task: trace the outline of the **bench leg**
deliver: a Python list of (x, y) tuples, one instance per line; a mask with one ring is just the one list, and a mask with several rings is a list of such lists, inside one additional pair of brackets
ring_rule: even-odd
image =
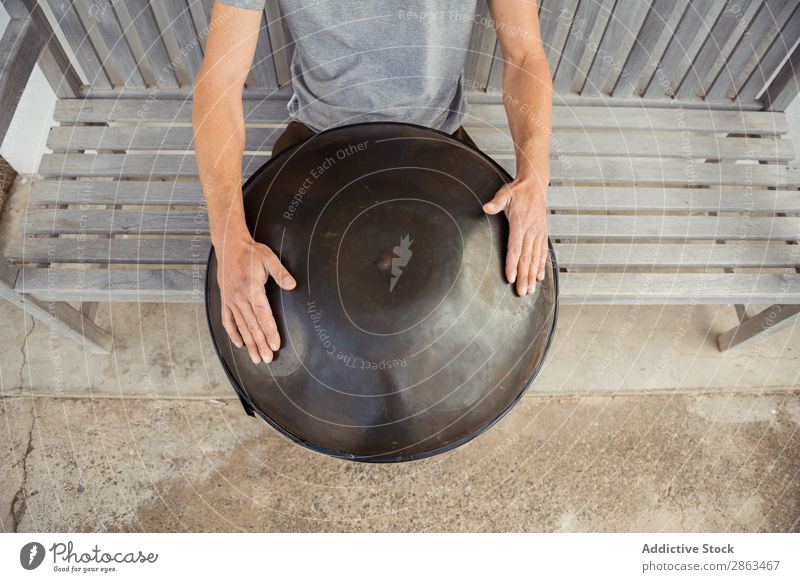
[(18, 271), (17, 267), (13, 265), (4, 257), (0, 256), (0, 298), (5, 299), (18, 307), (35, 319), (44, 323), (52, 330), (57, 332), (64, 336), (83, 345), (92, 353), (109, 354), (112, 347), (112, 336), (84, 315), (82, 311), (73, 307), (65, 302), (44, 302), (30, 296), (21, 294), (13, 288)]
[(718, 344), (720, 351), (743, 347), (753, 343), (758, 339), (767, 336), (792, 325), (800, 320), (800, 305), (772, 305), (754, 316), (742, 319), (740, 324), (732, 329), (718, 336)]

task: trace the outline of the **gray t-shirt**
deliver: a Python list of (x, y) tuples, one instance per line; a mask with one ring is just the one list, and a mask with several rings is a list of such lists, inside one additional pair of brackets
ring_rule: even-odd
[[(461, 123), (468, 110), (463, 93), (462, 72), (476, 10), (476, 0), (277, 0), (294, 44), (291, 72), (294, 94), (288, 105), (290, 116), (318, 131), (339, 125), (368, 121), (404, 121), (452, 133)], [(226, 4), (251, 9), (263, 9), (266, 0), (221, 0)]]

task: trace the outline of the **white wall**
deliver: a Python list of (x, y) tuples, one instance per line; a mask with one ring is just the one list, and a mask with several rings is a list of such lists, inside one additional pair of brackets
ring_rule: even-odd
[[(53, 125), (53, 114), (56, 100), (56, 96), (40, 69), (36, 64), (22, 96), (7, 133), (0, 149), (0, 153), (18, 173), (34, 173), (38, 167), (42, 154), (49, 151), (45, 145), (49, 128)], [(0, 4), (0, 36), (5, 30), (10, 18), (5, 9)]]

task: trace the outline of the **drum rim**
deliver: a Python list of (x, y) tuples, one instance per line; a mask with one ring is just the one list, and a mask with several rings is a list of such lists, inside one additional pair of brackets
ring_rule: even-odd
[[(444, 445), (420, 453), (392, 455), (357, 455), (334, 449), (330, 449), (296, 435), (284, 427), (255, 405), (247, 393), (232, 373), (228, 364), (222, 355), (211, 321), (210, 296), (211, 284), (210, 269), (211, 261), (215, 258), (214, 245), (211, 245), (206, 265), (204, 301), (208, 328), (217, 357), (230, 383), (241, 400), (246, 412), (251, 416), (255, 413), (274, 429), (293, 442), (313, 451), (336, 458), (367, 463), (397, 463), (424, 459), (452, 450), (472, 440), (487, 431), (504, 417), (528, 391), (537, 376), (547, 357), (554, 338), (559, 308), (559, 282), (557, 261), (551, 239), (548, 235), (548, 252), (553, 269), (554, 299), (552, 321), (541, 357), (526, 381), (524, 387), (510, 403), (492, 419), (464, 436)], [(283, 150), (266, 162), (253, 173), (242, 186), (243, 198), (249, 184), (253, 181), (269, 166), (287, 156), (311, 139), (326, 134), (362, 126), (403, 126), (419, 129), (439, 135), (463, 147), (472, 149), (491, 164), (501, 175), (507, 183), (513, 181), (511, 175), (491, 157), (479, 149), (470, 147), (448, 133), (436, 129), (405, 122), (380, 122), (364, 122), (333, 127), (310, 136)]]

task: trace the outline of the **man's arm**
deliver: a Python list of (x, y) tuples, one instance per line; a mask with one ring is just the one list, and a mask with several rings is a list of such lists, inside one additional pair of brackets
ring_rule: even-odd
[(295, 282), (270, 248), (253, 241), (247, 228), (243, 208), (241, 182), (245, 132), (241, 94), (253, 60), (261, 21), (261, 11), (232, 7), (215, 1), (212, 12), (205, 56), (194, 85), (192, 119), (194, 131), (196, 159), (208, 213), (211, 238), (218, 261), (218, 281), (221, 292), (223, 325), (238, 348), (245, 344), (254, 363), (271, 361), (275, 350), (280, 347), (280, 337), (263, 287), (270, 275), (285, 289), (294, 288)]
[(506, 277), (510, 283), (515, 283), (519, 295), (535, 292), (536, 280), (543, 281), (548, 252), (548, 234), (546, 196), (549, 179), (549, 154), (552, 129), (552, 82), (547, 59), (541, 41), (537, 5), (534, 0), (488, 0), (504, 59), (503, 99), (515, 148), (516, 174), (514, 181), (502, 188), (484, 208), (491, 215), (504, 210), (509, 220), (510, 230), (506, 262)]

